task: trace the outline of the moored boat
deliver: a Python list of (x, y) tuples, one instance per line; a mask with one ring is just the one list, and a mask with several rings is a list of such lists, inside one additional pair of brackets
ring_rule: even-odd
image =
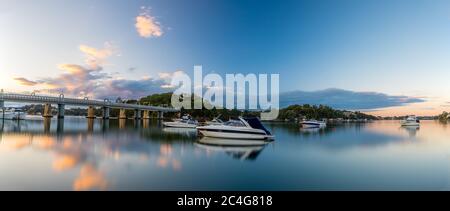
[(0, 119), (13, 120), (23, 120), (26, 118), (27, 114), (21, 109), (15, 108), (5, 109), (4, 111), (0, 109)]
[(188, 116), (184, 116), (180, 119), (176, 119), (171, 122), (165, 122), (162, 124), (166, 127), (181, 128), (196, 128), (198, 125), (198, 121), (192, 119)]
[(326, 123), (323, 121), (310, 120), (306, 121), (303, 121), (300, 123), (303, 128), (322, 128), (326, 127)]
[(238, 120), (231, 120), (220, 125), (212, 125), (197, 127), (198, 133), (206, 137), (210, 137), (228, 139), (253, 139), (251, 140), (271, 139), (273, 138), (272, 134), (267, 130), (257, 118), (242, 118), (240, 116)]
[(401, 121), (401, 125), (404, 126), (410, 126), (415, 127), (420, 126), (420, 120), (418, 120), (416, 116), (412, 115), (410, 116), (409, 116), (404, 120)]

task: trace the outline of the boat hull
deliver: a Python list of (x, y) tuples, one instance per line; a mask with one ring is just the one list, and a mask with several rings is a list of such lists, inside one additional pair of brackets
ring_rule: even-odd
[(404, 122), (400, 125), (404, 126), (415, 127), (420, 126), (420, 123), (414, 122)]
[(198, 126), (196, 125), (183, 123), (175, 122), (165, 122), (162, 124), (166, 127), (181, 128), (195, 128)]
[(224, 130), (220, 131), (204, 130), (200, 129), (199, 132), (202, 135), (206, 137), (220, 138), (225, 139), (238, 139), (257, 140), (261, 140), (268, 139), (271, 137), (265, 134), (247, 133), (240, 131)]
[(209, 137), (205, 137), (201, 139), (200, 138), (199, 143), (208, 145), (225, 146), (262, 146), (268, 144), (269, 142), (268, 140), (252, 139), (235, 139), (221, 138)]
[(326, 124), (324, 123), (303, 123), (301, 124), (303, 128), (321, 128), (326, 127)]

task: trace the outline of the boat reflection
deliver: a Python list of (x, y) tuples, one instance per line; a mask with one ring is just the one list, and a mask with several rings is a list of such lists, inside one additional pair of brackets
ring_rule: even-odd
[(247, 140), (221, 139), (206, 137), (201, 138), (203, 139), (198, 140), (194, 145), (209, 152), (223, 152), (228, 155), (235, 159), (242, 160), (255, 160), (260, 154), (265, 147), (269, 142), (265, 141), (257, 140)]
[(411, 137), (416, 137), (417, 133), (420, 129), (420, 126), (402, 126), (401, 128), (407, 132), (410, 138)]
[(318, 133), (322, 130), (324, 129), (322, 128), (302, 128), (301, 126), (300, 131), (300, 132), (305, 133)]
[(165, 133), (176, 134), (188, 136), (196, 135), (197, 131), (195, 128), (178, 128), (170, 127), (166, 127), (161, 130)]

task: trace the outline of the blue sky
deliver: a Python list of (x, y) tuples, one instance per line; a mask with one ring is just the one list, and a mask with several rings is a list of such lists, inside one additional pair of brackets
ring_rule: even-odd
[[(388, 96), (405, 96), (424, 99), (424, 102), (385, 108), (386, 113), (396, 113), (411, 112), (427, 114), (442, 112), (449, 102), (450, 56), (450, 1), (356, 0), (282, 0), (190, 0), (126, 1), (112, 0), (82, 1), (30, 0), (0, 0), (0, 47), (0, 86), (7, 90), (22, 91), (34, 89), (45, 82), (59, 89), (64, 85), (58, 81), (70, 80), (71, 75), (61, 76), (63, 71), (73, 71), (63, 64), (75, 64), (86, 68), (87, 52), (79, 50), (81, 45), (97, 49), (108, 49), (109, 53), (100, 59), (101, 71), (94, 70), (83, 76), (83, 80), (114, 80), (116, 88), (128, 88), (137, 87), (141, 90), (158, 92), (164, 81), (158, 74), (182, 71), (192, 74), (194, 65), (203, 65), (204, 73), (280, 73), (280, 90), (284, 92), (298, 90), (311, 92), (331, 88), (345, 89), (354, 92), (371, 92), (382, 93)], [(145, 37), (139, 35), (136, 28), (136, 17), (143, 12), (151, 18), (161, 30), (162, 35)], [(75, 87), (76, 93), (100, 92), (104, 94), (110, 89), (98, 91), (93, 84), (85, 87)], [(13, 78), (23, 78), (38, 84), (32, 87), (17, 83)], [(151, 88), (144, 87), (150, 77), (153, 83)]]

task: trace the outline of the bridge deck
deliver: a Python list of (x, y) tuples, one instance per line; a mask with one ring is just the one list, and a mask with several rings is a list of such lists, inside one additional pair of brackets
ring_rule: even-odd
[(172, 112), (176, 112), (180, 110), (173, 108), (153, 106), (149, 106), (133, 104), (118, 103), (114, 102), (106, 101), (83, 99), (56, 97), (45, 96), (33, 95), (17, 94), (11, 93), (0, 93), (0, 101), (22, 102), (29, 103), (40, 103), (59, 104), (81, 106), (92, 106), (114, 108), (122, 109), (145, 110), (153, 111)]

